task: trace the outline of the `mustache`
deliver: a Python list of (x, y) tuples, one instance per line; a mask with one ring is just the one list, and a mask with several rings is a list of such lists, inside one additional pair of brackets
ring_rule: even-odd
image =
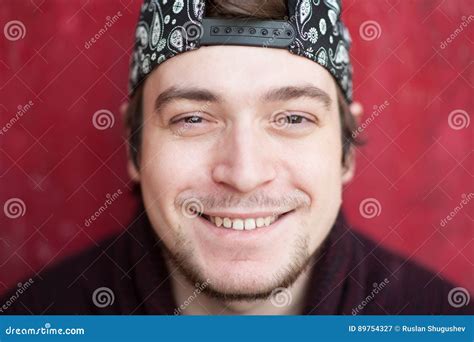
[(285, 191), (284, 195), (280, 196), (272, 196), (264, 193), (252, 194), (247, 196), (243, 196), (235, 194), (224, 194), (220, 192), (216, 192), (208, 194), (202, 194), (190, 191), (183, 192), (178, 195), (175, 200), (175, 205), (182, 210), (189, 211), (194, 211), (200, 213), (210, 210), (224, 210), (230, 208), (257, 209), (267, 210), (276, 212), (290, 210), (300, 207), (309, 207), (311, 203), (311, 197), (299, 189), (295, 189), (290, 191)]

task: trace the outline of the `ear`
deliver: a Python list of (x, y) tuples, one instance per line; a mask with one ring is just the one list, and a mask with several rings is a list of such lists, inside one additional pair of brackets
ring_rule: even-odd
[[(126, 132), (126, 140), (125, 138), (126, 143), (127, 165), (127, 170), (130, 177), (134, 182), (140, 182), (140, 176), (139, 172), (132, 159), (130, 153), (130, 149), (131, 147), (129, 145), (128, 138), (130, 134), (130, 130), (131, 129), (127, 128), (125, 134)], [(130, 103), (124, 102), (120, 107), (120, 112), (122, 116), (123, 119), (125, 119), (126, 114), (129, 104)]]
[(127, 164), (127, 170), (130, 177), (133, 181), (139, 183), (140, 181), (140, 176), (139, 172), (136, 167), (134, 162), (133, 161), (130, 156), (129, 148), (127, 148), (127, 155), (128, 159)]
[(354, 176), (356, 167), (355, 154), (355, 148), (351, 147), (346, 157), (346, 161), (345, 165), (343, 165), (341, 178), (342, 180), (342, 184), (344, 185), (352, 180)]
[[(346, 159), (346, 163), (343, 167), (342, 172), (342, 183), (345, 184), (349, 182), (353, 179), (355, 172), (356, 167), (356, 163), (355, 148), (351, 147), (349, 151)], [(357, 125), (358, 125), (363, 114), (363, 107), (360, 102), (353, 102), (349, 107), (351, 114), (354, 118)]]
[(349, 107), (351, 113), (354, 117), (357, 123), (359, 123), (361, 118), (363, 114), (363, 107), (361, 103), (359, 102), (353, 101)]

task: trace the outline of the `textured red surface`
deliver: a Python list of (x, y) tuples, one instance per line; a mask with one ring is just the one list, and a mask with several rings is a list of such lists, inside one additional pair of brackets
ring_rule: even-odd
[[(26, 276), (92, 244), (111, 231), (122, 229), (130, 218), (136, 205), (129, 191), (131, 184), (126, 173), (126, 159), (119, 106), (125, 101), (129, 55), (140, 2), (124, 0), (78, 1), (2, 0), (0, 11), (0, 128), (5, 127), (16, 114), (20, 105), (34, 104), (0, 135), (0, 202), (2, 209), (11, 198), (19, 198), (25, 205), (24, 216), (9, 218), (3, 209), (0, 213), (0, 293)], [(470, 0), (377, 1), (344, 1), (346, 18), (354, 42), (352, 54), (355, 71), (355, 96), (366, 108), (365, 120), (373, 118), (364, 131), (368, 144), (358, 150), (357, 173), (354, 181), (345, 189), (344, 206), (350, 221), (382, 244), (424, 264), (448, 278), (473, 291), (473, 205), (470, 201), (443, 227), (440, 223), (472, 190), (473, 159), (472, 154), (472, 124), (464, 129), (462, 119), (471, 119), (473, 87), (473, 18), (451, 42), (441, 44), (473, 13)], [(116, 118), (113, 127), (99, 131), (92, 124), (93, 114), (102, 109), (110, 110)], [(83, 221), (103, 204), (106, 197), (120, 189), (123, 194), (88, 228)], [(24, 24), (24, 38), (10, 41), (3, 29), (13, 19)], [(84, 45), (106, 24), (106, 17), (115, 15), (119, 10), (123, 16), (88, 49)], [(378, 215), (373, 218), (360, 209), (360, 203), (373, 197), (380, 205)], [(376, 37), (366, 36), (359, 31), (369, 21), (375, 21)], [(449, 123), (450, 113), (461, 120)]]

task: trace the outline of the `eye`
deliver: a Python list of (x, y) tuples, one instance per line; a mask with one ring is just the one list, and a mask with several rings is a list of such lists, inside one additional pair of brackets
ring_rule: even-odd
[(278, 112), (272, 116), (272, 124), (277, 128), (281, 128), (281, 129), (308, 123), (315, 123), (315, 120), (303, 115), (293, 113), (284, 111), (285, 112)]
[(179, 136), (195, 136), (203, 134), (212, 130), (215, 126), (215, 121), (210, 118), (208, 119), (204, 116), (188, 113), (186, 115), (182, 115), (171, 119), (169, 123), (169, 127), (173, 133)]
[(293, 114), (286, 116), (287, 122), (287, 123), (292, 124), (298, 124), (303, 122), (304, 120), (308, 121), (310, 120), (305, 117), (300, 115), (294, 114)]
[(171, 125), (174, 125), (182, 123), (182, 124), (187, 125), (192, 125), (202, 123), (205, 119), (199, 116), (195, 115), (190, 115), (176, 119), (172, 119), (170, 122)]

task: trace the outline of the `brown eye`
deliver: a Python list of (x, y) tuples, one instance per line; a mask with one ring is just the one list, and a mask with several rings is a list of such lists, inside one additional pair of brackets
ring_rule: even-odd
[(184, 120), (185, 123), (191, 124), (195, 124), (200, 123), (202, 122), (202, 118), (197, 116), (193, 116), (189, 117), (186, 117)]
[(287, 113), (283, 112), (278, 114), (274, 116), (273, 121), (274, 123), (279, 125), (281, 127), (288, 127), (288, 126), (315, 122), (305, 116), (297, 114)]
[(318, 127), (318, 121), (316, 117), (312, 114), (300, 111), (279, 111), (273, 113), (270, 120), (270, 124), (274, 132), (283, 136), (292, 137), (301, 137), (309, 134), (315, 131)]
[(180, 136), (187, 137), (198, 136), (207, 133), (211, 132), (216, 126), (217, 122), (210, 116), (204, 113), (198, 112), (187, 113), (177, 116), (173, 118), (169, 121), (169, 127), (173, 134)]
[(173, 120), (172, 119), (171, 124), (176, 124), (183, 123), (189, 125), (198, 124), (203, 122), (203, 118), (195, 115), (191, 115), (193, 116), (188, 116), (180, 118), (181, 119)]
[(308, 120), (308, 119), (300, 115), (293, 114), (286, 117), (287, 119), (287, 123), (292, 124), (298, 124), (302, 122), (304, 120)]

